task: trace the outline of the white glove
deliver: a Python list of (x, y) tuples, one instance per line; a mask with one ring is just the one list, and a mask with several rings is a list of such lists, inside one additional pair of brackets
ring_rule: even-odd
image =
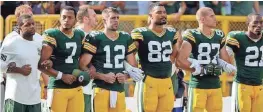
[(141, 69), (134, 67), (133, 67), (128, 63), (125, 61), (124, 62), (125, 69), (128, 74), (133, 80), (137, 82), (138, 81), (142, 80), (144, 78), (143, 71)]
[(194, 75), (202, 75), (201, 72), (202, 68), (198, 61), (196, 59), (188, 58), (188, 61), (191, 63), (190, 68), (195, 68), (195, 71), (191, 73)]
[(219, 58), (217, 58), (217, 59), (219, 66), (221, 66), (225, 72), (230, 73), (238, 71), (236, 70), (238, 69), (234, 66)]

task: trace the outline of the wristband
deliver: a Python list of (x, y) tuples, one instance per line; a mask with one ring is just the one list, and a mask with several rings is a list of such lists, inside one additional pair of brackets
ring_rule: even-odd
[(56, 79), (59, 80), (62, 78), (63, 73), (59, 71), (57, 75)]

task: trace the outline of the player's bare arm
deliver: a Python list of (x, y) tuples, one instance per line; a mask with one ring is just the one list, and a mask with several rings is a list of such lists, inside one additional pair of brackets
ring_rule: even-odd
[[(93, 78), (96, 79), (102, 80), (108, 83), (112, 83), (111, 84), (115, 82), (116, 79), (115, 74), (111, 73), (108, 73), (106, 76), (105, 74), (96, 72), (92, 73), (90, 72)], [(88, 71), (89, 69), (88, 65), (89, 65), (93, 56), (94, 55), (92, 55), (88, 53), (84, 53), (84, 55), (83, 53), (79, 60), (79, 65), (81, 70)]]
[(182, 45), (178, 52), (176, 64), (176, 66), (185, 70), (193, 72), (196, 70), (194, 68), (190, 68), (191, 64), (188, 60), (189, 57), (191, 53), (192, 49), (192, 47), (190, 43), (186, 41), (183, 41)]
[(230, 58), (227, 52), (226, 47), (225, 45), (220, 51), (220, 58), (229, 63), (231, 63)]
[(51, 46), (44, 44), (42, 48), (40, 61), (39, 62), (39, 70), (44, 73), (50, 76), (56, 77), (58, 79), (62, 79), (64, 82), (68, 84), (72, 84), (76, 79), (76, 77), (72, 75), (68, 74), (63, 74), (63, 73), (56, 70), (52, 68), (47, 68), (49, 69), (43, 68), (42, 63), (45, 62), (45, 61), (50, 59), (51, 55), (53, 52), (53, 48)]

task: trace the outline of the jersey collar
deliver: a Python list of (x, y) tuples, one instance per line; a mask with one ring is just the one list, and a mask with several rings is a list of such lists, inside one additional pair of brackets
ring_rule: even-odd
[(163, 28), (163, 31), (161, 33), (155, 32), (155, 31), (148, 28), (149, 30), (153, 32), (156, 36), (161, 37), (166, 33), (166, 28)]

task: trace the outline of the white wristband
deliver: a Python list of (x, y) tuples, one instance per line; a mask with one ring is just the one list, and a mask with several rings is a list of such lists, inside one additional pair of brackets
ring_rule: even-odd
[(59, 71), (58, 72), (56, 79), (56, 80), (60, 80), (62, 77), (63, 73)]

